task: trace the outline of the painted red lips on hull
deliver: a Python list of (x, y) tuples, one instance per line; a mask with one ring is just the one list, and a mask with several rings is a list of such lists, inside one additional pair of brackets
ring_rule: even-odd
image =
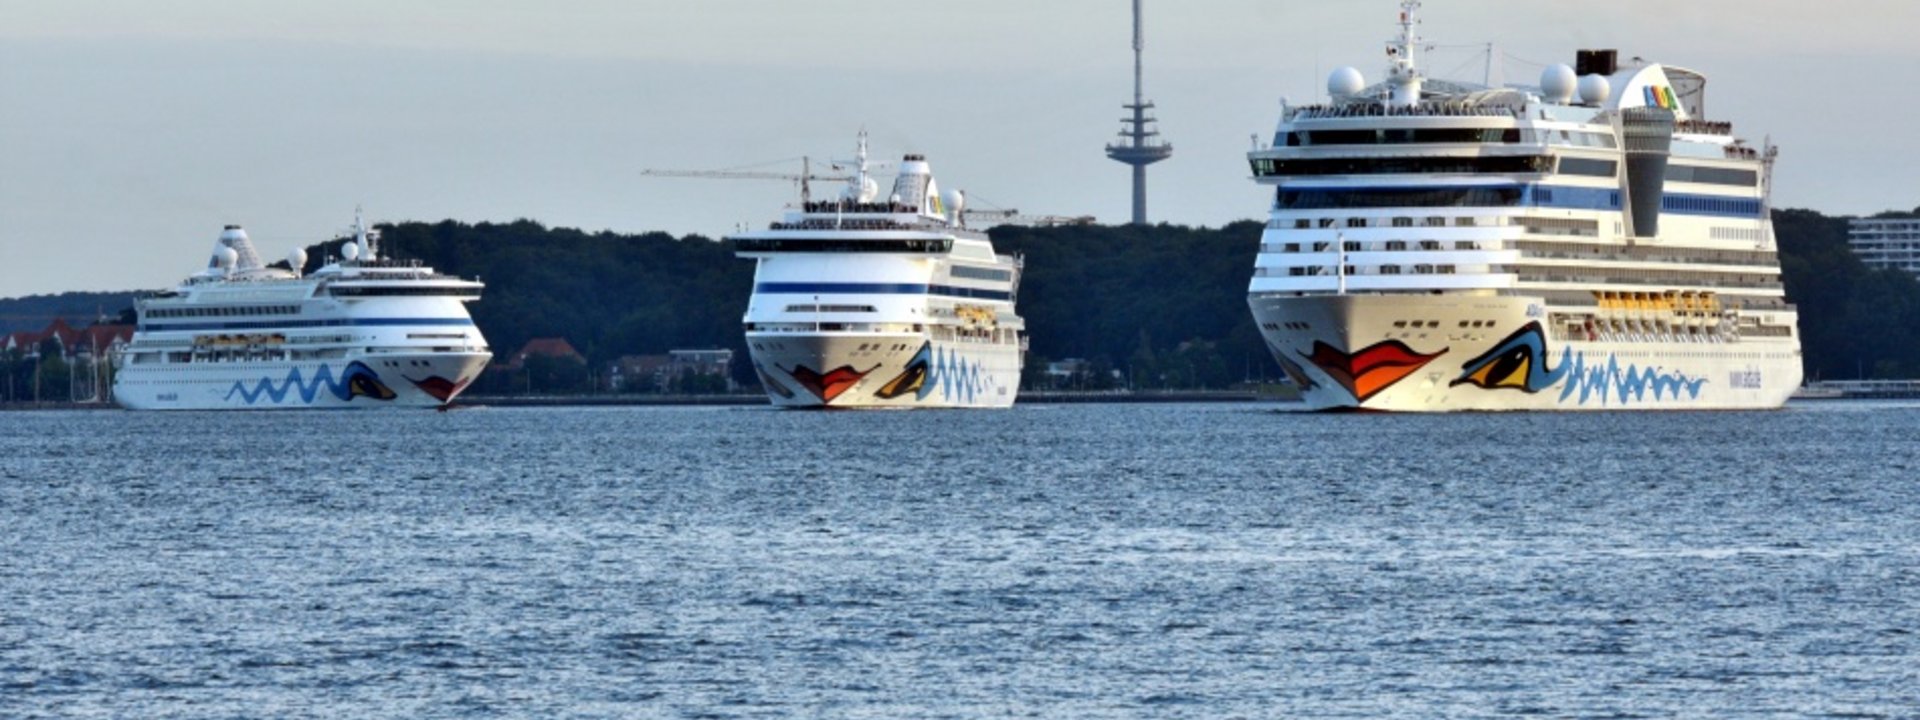
[(823, 374), (805, 366), (797, 366), (792, 370), (786, 372), (791, 376), (805, 389), (817, 397), (824, 403), (829, 403), (849, 389), (879, 366), (865, 371), (856, 371), (850, 366), (843, 366)]
[(443, 403), (447, 402), (471, 382), (471, 378), (453, 381), (437, 376), (431, 376), (423, 380), (415, 380), (407, 378), (415, 387)]
[(1399, 340), (1387, 340), (1351, 353), (1345, 353), (1321, 341), (1315, 341), (1312, 354), (1301, 353), (1303, 357), (1325, 372), (1362, 403), (1414, 373), (1437, 357), (1446, 353), (1448, 349), (1429, 354), (1418, 353)]

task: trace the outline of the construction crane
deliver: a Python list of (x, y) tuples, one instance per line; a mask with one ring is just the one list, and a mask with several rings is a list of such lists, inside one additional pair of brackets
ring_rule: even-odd
[[(849, 174), (821, 174), (813, 172), (810, 157), (802, 156), (802, 172), (797, 174), (739, 169), (707, 170), (677, 170), (645, 169), (640, 173), (645, 176), (660, 177), (731, 180), (778, 180), (798, 183), (803, 203), (811, 202), (810, 183), (815, 182), (849, 182), (856, 176)], [(975, 225), (981, 227), (1004, 224), (1046, 227), (1095, 224), (1095, 218), (1090, 215), (1075, 216), (1022, 214), (1017, 209), (995, 208), (989, 209), (965, 208), (961, 213), (963, 225)], [(836, 170), (840, 169), (840, 164), (836, 163), (829, 166)]]
[(645, 176), (687, 178), (769, 180), (780, 180), (798, 182), (801, 192), (802, 202), (811, 202), (810, 189), (810, 181), (845, 182), (851, 180), (853, 176), (842, 174), (816, 174), (811, 171), (811, 162), (809, 157), (804, 156), (800, 158), (803, 170), (800, 174), (756, 171), (726, 170), (699, 171), (646, 169), (640, 173)]
[(1093, 225), (1096, 219), (1091, 215), (1075, 216), (1022, 214), (1016, 209), (981, 209), (967, 208), (962, 211), (963, 222), (975, 224), (982, 227), (1003, 224), (1042, 227), (1075, 226)]

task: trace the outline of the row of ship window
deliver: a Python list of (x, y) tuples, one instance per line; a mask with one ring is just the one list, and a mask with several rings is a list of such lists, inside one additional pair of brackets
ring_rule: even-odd
[(478, 288), (390, 287), (335, 287), (330, 289), (330, 294), (337, 297), (399, 297), (404, 296), (477, 298), (479, 294)]
[(1281, 323), (1267, 322), (1262, 324), (1262, 328), (1273, 331), (1277, 331), (1283, 328), (1290, 330), (1303, 331), (1311, 330), (1312, 327), (1310, 323), (1295, 321), (1289, 321)]
[(953, 265), (950, 270), (951, 277), (958, 278), (1004, 282), (1012, 280), (1013, 275), (1011, 271), (993, 268), (985, 268), (961, 265)]
[[(1396, 240), (1372, 243), (1365, 243), (1358, 241), (1342, 241), (1341, 246), (1344, 252), (1361, 252), (1370, 249), (1389, 251), (1405, 251), (1410, 249), (1408, 241)], [(1446, 244), (1435, 240), (1414, 241), (1418, 250), (1427, 251), (1437, 251), (1446, 249)], [(1480, 250), (1480, 242), (1467, 240), (1450, 243), (1454, 250)], [(1282, 253), (1299, 253), (1304, 244), (1296, 242), (1278, 244)], [(1327, 252), (1332, 248), (1333, 242), (1329, 241), (1311, 243), (1311, 252)]]
[[(1557, 187), (1515, 185), (1495, 187), (1363, 187), (1301, 188), (1281, 187), (1276, 190), (1274, 209), (1280, 210), (1388, 209), (1421, 207), (1486, 208), (1527, 206), (1582, 210), (1617, 211), (1622, 207), (1620, 191), (1601, 188)], [(1757, 199), (1668, 194), (1663, 197), (1662, 210), (1670, 212), (1712, 214), (1745, 217), (1760, 216), (1761, 201)]]
[[(1436, 320), (1398, 320), (1393, 323), (1394, 328), (1411, 328), (1418, 329), (1422, 327), (1433, 329), (1438, 329), (1440, 322)], [(1497, 323), (1491, 320), (1462, 320), (1458, 322), (1458, 328), (1488, 328), (1495, 327)]]
[(1564, 175), (1613, 178), (1618, 176), (1618, 161), (1574, 157), (1558, 158), (1549, 155), (1458, 157), (1356, 157), (1289, 159), (1257, 158), (1250, 161), (1256, 177), (1282, 177), (1336, 175), (1414, 174), (1547, 174), (1557, 172)]
[(1602, 148), (1617, 148), (1617, 140), (1612, 133), (1541, 129), (1524, 129), (1516, 127), (1482, 127), (1478, 128), (1406, 128), (1311, 130), (1291, 131), (1276, 139), (1275, 144), (1291, 147), (1341, 145), (1458, 144), (1550, 144)]
[(950, 239), (887, 239), (865, 240), (841, 239), (775, 239), (742, 238), (733, 240), (737, 252), (808, 252), (831, 253), (839, 252), (854, 253), (946, 253), (951, 251), (953, 243)]
[[(1439, 174), (1543, 174), (1556, 173), (1568, 176), (1614, 178), (1619, 177), (1619, 162), (1615, 160), (1577, 157), (1558, 157), (1547, 155), (1452, 157), (1353, 157), (1285, 159), (1273, 158), (1256, 158), (1249, 160), (1255, 177), (1303, 177), (1337, 175)], [(1753, 170), (1670, 163), (1665, 172), (1666, 181), (1746, 187), (1758, 186), (1759, 174)]]
[(1600, 262), (1647, 262), (1704, 265), (1740, 265), (1760, 267), (1778, 267), (1777, 255), (1769, 251), (1740, 251), (1697, 249), (1687, 249), (1684, 253), (1642, 251), (1637, 254), (1623, 252), (1622, 246), (1592, 245), (1552, 242), (1509, 241), (1507, 247), (1522, 251), (1529, 258), (1567, 259)]
[[(1511, 275), (1520, 283), (1567, 283), (1609, 285), (1672, 285), (1676, 283), (1699, 283), (1703, 274), (1696, 271), (1648, 271), (1614, 270), (1611, 276), (1529, 274), (1510, 268), (1495, 266), (1487, 269), (1488, 274)], [(1406, 275), (1409, 268), (1414, 275), (1453, 275), (1459, 272), (1455, 264), (1416, 264), (1409, 266), (1386, 264), (1377, 266), (1345, 265), (1343, 275), (1351, 277)], [(1724, 275), (1715, 278), (1715, 287), (1759, 289), (1777, 289), (1782, 286), (1776, 276)], [(1336, 266), (1287, 266), (1286, 277), (1318, 277), (1336, 275)], [(1271, 277), (1277, 275), (1277, 268), (1256, 268), (1256, 276)]]
[(786, 306), (785, 311), (789, 313), (877, 313), (877, 307), (868, 305), (820, 304), (798, 304)]
[(1724, 198), (1700, 196), (1679, 196), (1669, 195), (1663, 198), (1662, 207), (1663, 211), (1691, 211), (1721, 214), (1758, 215), (1762, 205), (1761, 200), (1753, 199)]
[[(1415, 219), (1410, 217), (1376, 218), (1355, 217), (1345, 219), (1344, 226), (1350, 228), (1363, 228), (1377, 226), (1406, 227), (1415, 227)], [(1320, 228), (1334, 228), (1340, 222), (1337, 218), (1324, 217), (1316, 219), (1300, 218), (1293, 219), (1293, 229), (1310, 229), (1316, 225)], [(1447, 217), (1431, 216), (1420, 219), (1419, 227), (1447, 227)], [(1464, 216), (1453, 218), (1453, 226), (1458, 227), (1477, 227), (1481, 223), (1479, 218)], [(1278, 220), (1269, 227), (1279, 227)], [(1381, 225), (1379, 221), (1387, 221), (1388, 225)], [(1498, 219), (1488, 219), (1493, 222)]]
[[(1427, 275), (1451, 275), (1457, 272), (1455, 265), (1447, 264), (1416, 264), (1412, 266), (1412, 274)], [(1362, 273), (1359, 266), (1346, 265), (1344, 274), (1350, 276), (1366, 274), (1389, 275), (1402, 275), (1402, 265), (1382, 265), (1377, 267), (1374, 272)], [(1331, 269), (1323, 266), (1288, 267), (1288, 276), (1320, 276), (1333, 274)], [(1266, 268), (1259, 268), (1257, 274), (1266, 275)]]
[(299, 312), (299, 305), (276, 305), (272, 306), (187, 307), (183, 308), (155, 308), (147, 310), (145, 317), (150, 318), (229, 317), (264, 315), (293, 315)]

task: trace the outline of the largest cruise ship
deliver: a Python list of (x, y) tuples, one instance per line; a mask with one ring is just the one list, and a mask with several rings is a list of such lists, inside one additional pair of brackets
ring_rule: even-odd
[(1594, 409), (1722, 409), (1779, 407), (1803, 378), (1795, 308), (1786, 302), (1768, 208), (1774, 148), (1749, 145), (1729, 124), (1706, 116), (1706, 76), (1680, 67), (1637, 61), (1621, 66), (1614, 51), (1581, 51), (1576, 65), (1548, 67), (1538, 87), (1493, 87), (1427, 78), (1418, 66), (1417, 0), (1404, 0), (1385, 81), (1371, 86), (1351, 67), (1332, 73), (1327, 104), (1286, 107), (1271, 143), (1249, 153), (1255, 179), (1275, 190), (1248, 294), (1252, 314), (1274, 355), (1312, 408), (1404, 411)]
[(964, 226), (964, 194), (940, 191), (924, 155), (906, 154), (886, 198), (871, 175), (864, 132), (847, 189), (835, 200), (815, 201), (803, 192), (802, 204), (766, 229), (732, 236), (738, 256), (756, 261), (753, 292), (743, 322), (751, 359), (773, 404), (793, 408), (902, 408), (1009, 407), (1016, 398), (1026, 342), (1024, 321), (1014, 310), (1022, 263), (1017, 258), (998, 254), (985, 233)]
[(244, 229), (229, 225), (220, 235), (206, 268), (171, 289), (137, 301), (138, 325), (132, 341), (118, 357), (113, 398), (125, 408), (141, 410), (444, 407), (480, 373), (492, 355), (464, 305), (479, 298), (481, 282), (441, 275), (419, 262), (382, 258), (377, 230), (370, 230), (356, 218), (352, 240), (342, 245), (342, 256), (309, 275), (301, 275), (307, 257), (300, 248), (290, 252), (285, 269), (264, 265)]

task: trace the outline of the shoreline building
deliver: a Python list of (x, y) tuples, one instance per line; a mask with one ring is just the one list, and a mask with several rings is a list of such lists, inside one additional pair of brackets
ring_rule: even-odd
[(1920, 218), (1907, 217), (1903, 218), (1853, 218), (1849, 220), (1849, 246), (1857, 257), (1867, 266), (1874, 269), (1899, 269), (1920, 278)]

